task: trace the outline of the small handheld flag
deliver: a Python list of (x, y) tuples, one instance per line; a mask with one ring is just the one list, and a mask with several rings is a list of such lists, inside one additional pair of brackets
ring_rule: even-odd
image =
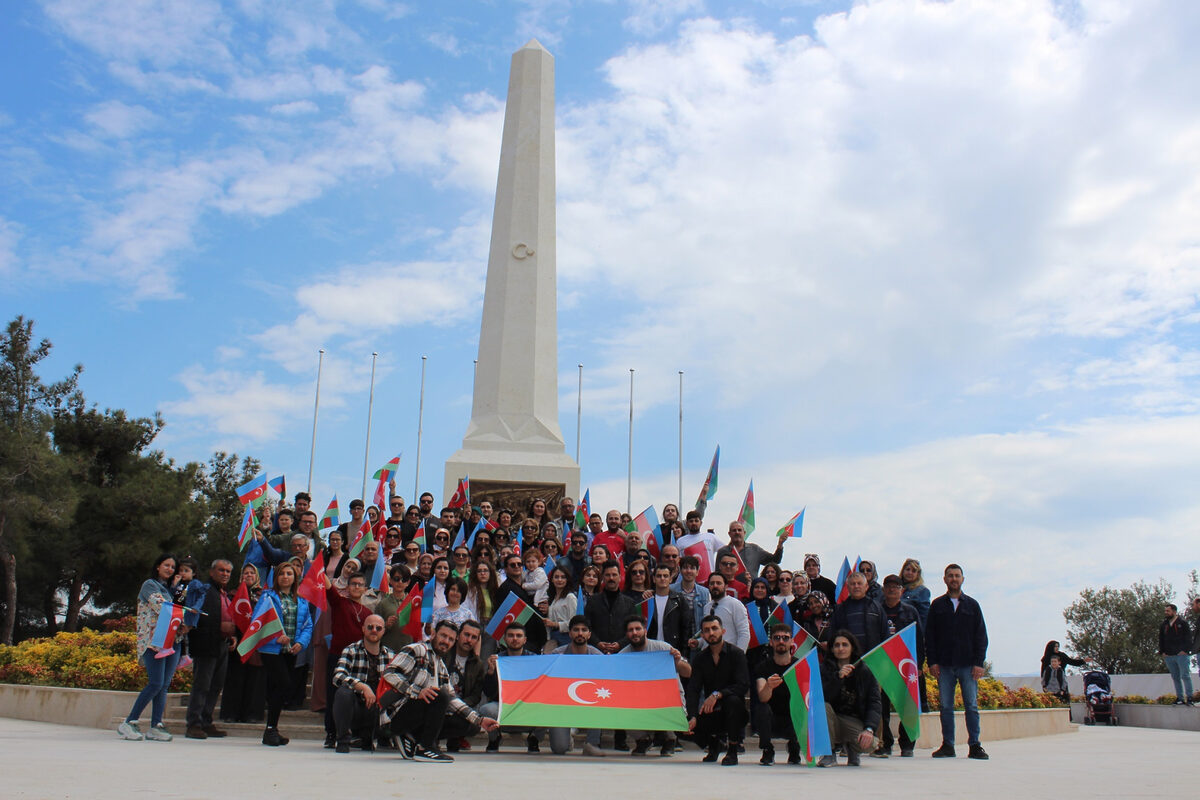
[(502, 639), (507, 628), (514, 622), (524, 623), (534, 615), (534, 609), (527, 604), (514, 593), (510, 592), (506, 598), (497, 609), (487, 626), (486, 631), (493, 639), (498, 641)]
[(662, 544), (661, 535), (661, 527), (654, 507), (650, 506), (640, 513), (624, 527), (626, 531), (638, 533), (647, 549), (656, 560), (659, 556)]
[(469, 476), (465, 476), (459, 480), (458, 485), (453, 495), (447, 505), (450, 508), (459, 508), (468, 506), (470, 502), (469, 493)]
[(394, 476), (398, 468), (401, 458), (402, 453), (388, 461), (385, 465), (375, 472), (373, 477), (378, 481), (375, 491), (373, 500), (377, 507), (381, 509), (387, 509), (387, 498), (384, 493), (384, 489)]
[(328, 600), (324, 580), (325, 563), (324, 556), (324, 551), (319, 551), (311, 563), (303, 579), (296, 589), (296, 594), (323, 612), (328, 610)]
[(843, 563), (839, 571), (835, 587), (835, 603), (839, 603), (846, 599), (849, 595), (847, 580), (852, 571), (847, 557), (844, 557)]
[(800, 538), (802, 535), (803, 524), (806, 507), (805, 507), (788, 521), (777, 533), (777, 538), (783, 540), (790, 538)]
[(348, 552), (350, 558), (357, 558), (366, 545), (375, 541), (374, 537), (372, 533), (369, 518), (364, 518), (363, 522), (357, 531)]
[(268, 482), (269, 487), (277, 493), (278, 493), (281, 499), (286, 499), (287, 494), (286, 490), (285, 475), (281, 475), (271, 479)]
[(318, 523), (319, 530), (324, 530), (338, 527), (339, 522), (338, 515), (339, 509), (336, 493)]
[(157, 619), (150, 644), (158, 650), (154, 658), (163, 658), (175, 652), (173, 646), (179, 628), (183, 623), (185, 607), (174, 603), (164, 602)]
[(742, 524), (747, 538), (755, 531), (755, 507), (753, 481), (752, 479), (746, 494), (742, 508), (738, 516), (738, 521)]
[[(654, 602), (654, 597), (652, 596), (638, 603), (635, 607), (635, 613), (642, 618), (643, 624), (649, 629), (651, 619), (653, 615)], [(576, 613), (582, 613), (580, 610)]]
[(256, 507), (261, 504), (263, 498), (267, 490), (267, 478), (266, 473), (262, 473), (241, 486), (236, 488), (236, 492), (242, 505), (252, 504)]
[(374, 570), (370, 580), (370, 586), (380, 592), (381, 596), (390, 592), (387, 570), (384, 563), (385, 559), (381, 556), (376, 559)]
[(419, 582), (414, 581), (412, 586), (404, 600), (399, 606), (396, 613), (396, 626), (400, 628), (401, 632), (408, 635), (415, 641), (420, 641), (422, 637), (422, 624), (420, 607), (422, 599), (422, 590)]
[(910, 737), (916, 742), (920, 734), (920, 713), (919, 682), (921, 678), (916, 655), (916, 622), (908, 625), (862, 656), (862, 661), (875, 676), (882, 690), (891, 701)]
[(590, 514), (590, 489), (587, 489), (580, 503), (576, 506), (575, 521), (575, 529), (580, 530), (587, 530), (587, 525)]
[(720, 446), (718, 445), (715, 452), (707, 475), (699, 495), (695, 508), (698, 511), (703, 515), (708, 502), (714, 498), (717, 490), (718, 480), (718, 468), (720, 452)]
[(237, 628), (244, 634), (251, 624), (253, 613), (253, 604), (249, 595), (248, 584), (241, 582), (230, 607), (231, 617)]
[(284, 627), (273, 603), (260, 601), (262, 608), (252, 620), (245, 634), (236, 649), (243, 662), (247, 661), (253, 653), (277, 638), (284, 633)]
[(253, 507), (247, 505), (237, 538), (239, 552), (245, 550), (246, 547), (253, 538), (254, 518)]
[(427, 624), (432, 622), (434, 595), (435, 597), (436, 579), (435, 577), (429, 580), (425, 585), (422, 591), (421, 622)]
[(815, 647), (783, 674), (784, 682), (789, 690), (789, 704), (795, 733), (806, 756), (810, 761), (820, 756), (832, 755), (832, 748), (825, 709), (825, 702), (817, 653)]

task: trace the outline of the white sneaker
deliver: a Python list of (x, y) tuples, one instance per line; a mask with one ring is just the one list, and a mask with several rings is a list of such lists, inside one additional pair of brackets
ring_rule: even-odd
[(585, 743), (581, 749), (582, 755), (590, 757), (606, 757), (606, 753), (602, 749), (591, 743)]
[(132, 741), (142, 741), (145, 737), (140, 731), (137, 722), (123, 721), (119, 726), (117, 731), (122, 739)]
[(149, 741), (159, 741), (168, 742), (173, 740), (173, 736), (168, 732), (163, 724), (159, 723), (158, 725), (154, 726), (145, 734), (145, 738)]

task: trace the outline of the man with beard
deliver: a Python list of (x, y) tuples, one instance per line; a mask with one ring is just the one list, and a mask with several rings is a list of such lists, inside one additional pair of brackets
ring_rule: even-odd
[(755, 706), (756, 715), (755, 726), (759, 734), (761, 753), (760, 764), (768, 766), (773, 765), (775, 753), (772, 739), (787, 739), (788, 764), (801, 764), (800, 749), (790, 710), (790, 692), (782, 677), (796, 661), (792, 654), (792, 631), (786, 623), (776, 623), (771, 626), (769, 637), (771, 657), (760, 664), (756, 672), (756, 690), (760, 703)]

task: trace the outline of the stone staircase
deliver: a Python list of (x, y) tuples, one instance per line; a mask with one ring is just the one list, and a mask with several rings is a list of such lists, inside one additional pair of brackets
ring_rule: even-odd
[[(302, 710), (300, 711), (283, 711), (280, 718), (279, 729), (282, 734), (292, 739), (322, 741), (325, 736), (323, 714)], [(188, 699), (188, 693), (170, 693), (168, 697), (167, 705), (163, 721), (168, 730), (174, 735), (183, 736), (186, 729), (186, 711)], [(216, 725), (233, 737), (261, 739), (265, 723), (227, 723), (214, 719)], [(144, 733), (149, 724), (149, 707), (142, 717), (142, 728)], [(124, 716), (115, 716), (111, 722), (111, 727), (115, 730), (123, 720)]]

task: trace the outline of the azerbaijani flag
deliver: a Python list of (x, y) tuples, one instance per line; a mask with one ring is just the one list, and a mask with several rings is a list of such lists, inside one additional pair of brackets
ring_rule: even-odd
[(575, 529), (588, 531), (588, 520), (590, 516), (590, 487), (585, 493), (580, 503), (576, 506), (575, 523)]
[(919, 683), (921, 679), (916, 654), (916, 622), (905, 627), (862, 656), (862, 661), (871, 671), (896, 710), (902, 723), (913, 741), (918, 740), (920, 733), (920, 716)]
[(751, 535), (755, 528), (755, 504), (754, 497), (753, 480), (751, 479), (748, 490), (746, 494), (742, 508), (738, 516), (738, 521), (743, 525), (747, 538)]
[(513, 592), (510, 592), (494, 613), (486, 628), (486, 632), (495, 640), (501, 640), (510, 623), (516, 622), (525, 623), (535, 614), (534, 609), (522, 600)]
[(339, 511), (336, 493), (318, 523), (318, 529), (323, 530), (337, 527), (339, 523), (338, 519), (339, 515)]
[(419, 545), (421, 554), (426, 552), (426, 530), (424, 522), (421, 522), (418, 526), (411, 540)]
[(768, 644), (768, 633), (767, 628), (758, 611), (754, 604), (746, 605), (746, 610), (749, 622), (750, 632), (750, 636), (748, 646), (750, 648)]
[(253, 533), (254, 523), (253, 506), (247, 506), (237, 538), (239, 552), (244, 550), (250, 541), (254, 539)]
[(802, 529), (806, 507), (805, 507), (788, 521), (777, 533), (777, 539), (800, 538), (802, 535)]
[(328, 610), (328, 598), (324, 581), (325, 562), (324, 557), (324, 551), (320, 550), (312, 561), (303, 579), (296, 589), (296, 594), (323, 612)]
[(856, 556), (856, 560), (850, 572), (861, 572), (861, 568), (862, 560), (860, 555)]
[(470, 534), (465, 543), (468, 549), (473, 550), (476, 537), (479, 532), (483, 530), (492, 530), (498, 527), (489, 525), (489, 521), (485, 518), (481, 517), (479, 521)]
[(277, 638), (284, 633), (284, 627), (273, 603), (269, 599), (264, 603), (260, 600), (263, 607), (253, 618), (241, 641), (236, 648), (244, 664), (254, 652)]
[(686, 731), (687, 725), (673, 658), (666, 651), (607, 655), (578, 655), (566, 654), (502, 658), (497, 661), (500, 701), (500, 724), (524, 727), (564, 727)]
[(422, 590), (421, 623), (432, 623), (434, 595), (435, 597), (436, 577), (431, 577)]
[[(642, 620), (648, 630), (653, 613), (654, 603), (654, 595), (637, 603), (635, 607), (635, 612)], [(583, 613), (581, 610), (575, 613)]]
[(382, 467), (374, 473), (374, 477), (378, 482), (373, 498), (376, 505), (382, 510), (387, 508), (387, 499), (383, 492), (384, 488), (394, 476), (398, 469), (402, 454), (400, 454), (390, 460)]
[(720, 446), (718, 445), (715, 452), (707, 475), (698, 498), (695, 508), (703, 514), (708, 502), (714, 498), (717, 490), (718, 480), (718, 469), (720, 450)]
[(351, 545), (348, 551), (348, 558), (357, 558), (367, 544), (375, 541), (374, 537), (371, 531), (371, 526), (369, 518), (364, 518), (362, 525), (358, 529)]
[(817, 650), (813, 648), (782, 675), (789, 692), (789, 702), (794, 729), (805, 755), (810, 761), (820, 756), (833, 755), (827, 720)]
[(269, 487), (277, 493), (278, 493), (281, 499), (286, 499), (286, 489), (285, 476), (281, 475), (271, 479), (268, 482)]
[(625, 526), (625, 531), (638, 533), (647, 549), (656, 560), (659, 556), (662, 544), (661, 527), (654, 507), (650, 506), (639, 514)]
[(268, 486), (266, 473), (262, 473), (241, 486), (235, 489), (240, 501), (243, 505), (252, 504), (255, 508), (262, 502)]
[(460, 527), (451, 544), (451, 550), (461, 545), (466, 545), (466, 538), (465, 519), (460, 522)]
[(164, 602), (161, 607), (150, 643), (154, 647), (158, 649), (155, 658), (164, 658), (174, 653), (173, 645), (179, 628), (183, 623), (185, 607), (174, 603)]
[(845, 557), (837, 577), (835, 589), (835, 603), (840, 603), (849, 596), (848, 591), (847, 579), (851, 572), (850, 564), (847, 557)]
[(450, 508), (457, 508), (464, 507), (469, 505), (469, 476), (465, 476), (459, 480), (458, 485), (453, 495), (447, 505)]
[(381, 596), (390, 592), (388, 577), (388, 572), (384, 565), (385, 559), (381, 554), (376, 560), (375, 565), (370, 581), (370, 586), (380, 592)]

